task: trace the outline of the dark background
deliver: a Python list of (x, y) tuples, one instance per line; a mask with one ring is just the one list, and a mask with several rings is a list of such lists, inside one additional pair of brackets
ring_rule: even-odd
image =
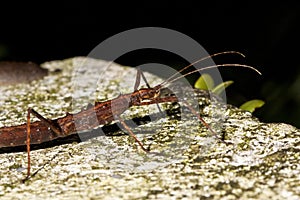
[[(1, 3), (0, 46), (0, 60), (32, 61), (41, 63), (46, 61), (86, 55), (95, 47), (104, 40), (113, 35), (126, 30), (139, 27), (150, 26), (169, 28), (183, 33), (198, 41), (210, 54), (222, 51), (235, 50), (244, 53), (247, 57), (243, 60), (236, 57), (229, 58), (229, 62), (242, 62), (256, 67), (263, 73), (262, 77), (246, 70), (236, 71), (226, 70), (222, 71), (223, 80), (235, 80), (234, 84), (227, 89), (227, 93), (230, 103), (238, 106), (248, 100), (256, 98), (264, 100), (267, 104), (253, 114), (266, 122), (285, 122), (300, 127), (300, 95), (299, 43), (300, 7), (298, 2), (278, 2), (272, 1), (268, 4), (252, 1), (247, 2), (237, 1), (213, 1), (205, 2), (200, 0), (198, 4), (191, 2), (162, 1), (157, 4), (153, 1), (142, 1), (134, 3), (124, 2), (100, 2), (96, 4), (83, 1), (54, 4), (41, 3), (15, 2)], [(160, 61), (166, 63), (177, 63), (171, 55), (158, 53), (137, 52), (116, 60), (121, 64), (135, 66), (144, 62)], [(217, 59), (216, 62), (224, 62)]]

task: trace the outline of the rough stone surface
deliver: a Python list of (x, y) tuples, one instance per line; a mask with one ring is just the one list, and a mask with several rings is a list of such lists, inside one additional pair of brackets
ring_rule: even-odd
[[(25, 184), (20, 181), (26, 176), (27, 156), (26, 152), (8, 153), (0, 153), (0, 199), (163, 199), (300, 199), (300, 166), (299, 162), (300, 152), (300, 134), (299, 130), (289, 125), (280, 123), (265, 123), (261, 122), (249, 113), (228, 105), (207, 99), (200, 91), (197, 97), (201, 108), (200, 112), (204, 119), (218, 134), (223, 136), (228, 144), (223, 143), (218, 140), (191, 114), (186, 114), (187, 118), (178, 117), (178, 105), (160, 105), (164, 109), (170, 110), (171, 114), (132, 128), (133, 132), (137, 134), (138, 138), (155, 153), (147, 154), (141, 150), (131, 138), (124, 134), (120, 136), (108, 136), (100, 135), (79, 143), (64, 144), (47, 148), (41, 148), (31, 152), (32, 170), (34, 174)], [(60, 61), (45, 62), (42, 66), (50, 71), (50, 75), (41, 80), (34, 81), (29, 84), (2, 87), (0, 101), (0, 126), (9, 126), (21, 124), (26, 122), (26, 110), (28, 106), (33, 107), (44, 116), (50, 118), (56, 118), (62, 116), (67, 112), (76, 112), (96, 99), (102, 101), (116, 97), (121, 93), (127, 93), (132, 91), (136, 72), (132, 69), (103, 61), (79, 57)], [(131, 118), (157, 113), (157, 105), (131, 108), (121, 116), (130, 121)], [(151, 85), (157, 84), (161, 80), (147, 73), (146, 75)], [(98, 86), (95, 92), (91, 85), (96, 85), (94, 80), (98, 80)], [(187, 108), (182, 104), (180, 112), (185, 113)], [(96, 73), (100, 68), (102, 76)], [(80, 75), (75, 81), (74, 74)], [(123, 129), (116, 133), (124, 133)]]

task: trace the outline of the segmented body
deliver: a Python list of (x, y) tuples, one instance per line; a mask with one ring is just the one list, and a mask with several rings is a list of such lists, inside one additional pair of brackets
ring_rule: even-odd
[[(30, 144), (38, 144), (56, 139), (61, 137), (65, 137), (80, 132), (87, 131), (100, 126), (108, 124), (115, 120), (115, 116), (119, 116), (131, 106), (139, 106), (165, 102), (172, 102), (177, 101), (177, 97), (170, 97), (160, 98), (156, 96), (160, 93), (160, 87), (156, 87), (154, 88), (143, 88), (132, 93), (120, 95), (114, 99), (102, 102), (96, 102), (94, 106), (91, 105), (77, 113), (73, 114), (68, 113), (63, 117), (51, 120), (49, 120), (53, 125), (57, 127), (58, 131), (53, 130), (49, 125), (41, 121), (30, 123), (31, 137)], [(27, 124), (17, 125), (18, 126), (4, 127), (0, 128), (0, 147), (10, 147), (26, 145)]]

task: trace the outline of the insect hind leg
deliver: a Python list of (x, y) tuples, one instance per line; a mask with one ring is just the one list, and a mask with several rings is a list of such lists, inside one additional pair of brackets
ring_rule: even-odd
[(27, 176), (25, 179), (25, 180), (29, 179), (30, 175), (31, 162), (30, 155), (31, 133), (30, 125), (31, 121), (31, 119), (30, 115), (32, 114), (37, 117), (40, 121), (48, 126), (49, 126), (50, 129), (58, 135), (62, 135), (62, 133), (61, 129), (57, 125), (52, 122), (52, 120), (47, 119), (41, 115), (33, 109), (32, 108), (28, 108), (27, 111), (27, 124), (26, 128), (27, 134), (26, 144), (27, 152), (28, 163), (27, 166)]

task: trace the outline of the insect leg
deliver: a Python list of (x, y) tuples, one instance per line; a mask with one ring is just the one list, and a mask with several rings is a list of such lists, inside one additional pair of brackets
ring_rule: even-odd
[(218, 137), (217, 133), (213, 130), (212, 129), (205, 121), (196, 111), (187, 101), (183, 100), (182, 100), (183, 102), (188, 108), (201, 122), (213, 135), (216, 138), (223, 143), (227, 144), (228, 143)]
[(135, 134), (131, 131), (130, 127), (125, 123), (125, 121), (118, 116), (115, 116), (115, 120), (116, 118), (128, 132), (131, 137), (134, 138), (134, 139), (139, 145), (142, 149), (144, 151), (148, 153), (149, 151), (149, 149), (146, 149), (143, 145), (138, 139)]
[(138, 70), (139, 75), (140, 73), (139, 77), (140, 75), (143, 79), (145, 83), (148, 88), (151, 88), (144, 74), (140, 68), (137, 68)]
[(37, 117), (40, 121), (46, 124), (52, 131), (58, 135), (62, 135), (62, 132), (60, 128), (50, 120), (45, 118), (33, 109), (32, 108), (28, 108), (27, 113), (27, 137), (26, 141), (27, 151), (28, 162), (27, 171), (27, 175), (26, 179), (28, 179), (30, 176), (30, 170), (31, 166), (30, 157), (30, 146), (31, 140), (30, 133), (31, 135), (30, 124), (30, 114), (32, 114)]
[[(142, 77), (145, 83), (148, 88), (151, 88), (144, 74), (140, 68), (138, 66), (137, 69), (137, 74), (138, 86), (137, 84), (137, 80), (136, 82), (134, 90), (135, 89), (134, 91), (136, 91), (140, 83), (140, 77)], [(158, 104), (157, 103), (157, 107), (160, 113), (162, 113), (162, 111)]]
[(140, 68), (137, 67), (137, 71), (136, 80), (134, 87), (134, 91), (137, 91), (139, 86), (140, 86), (141, 73), (142, 73), (140, 69)]
[[(215, 137), (220, 141), (223, 143), (228, 144), (228, 142), (226, 142), (218, 137), (217, 133), (213, 130), (197, 112), (189, 103), (183, 100), (182, 100), (183, 102), (187, 107), (199, 120), (213, 135)], [(140, 105), (140, 106), (153, 104), (154, 103), (159, 104), (157, 103), (174, 102), (178, 102), (178, 99), (174, 96), (168, 96), (170, 97), (158, 98), (152, 101), (148, 102), (142, 102)]]
[(53, 122), (53, 121), (46, 118), (41, 115), (33, 109), (32, 108), (28, 108), (28, 112), (32, 113), (32, 114), (36, 117), (42, 122), (48, 126), (49, 126), (49, 127), (52, 131), (58, 135), (62, 135), (63, 134), (60, 128), (61, 127), (57, 127), (59, 126)]
[(27, 117), (27, 138), (26, 142), (27, 148), (27, 156), (28, 160), (27, 169), (27, 175), (26, 179), (28, 179), (30, 176), (30, 108), (28, 108)]

